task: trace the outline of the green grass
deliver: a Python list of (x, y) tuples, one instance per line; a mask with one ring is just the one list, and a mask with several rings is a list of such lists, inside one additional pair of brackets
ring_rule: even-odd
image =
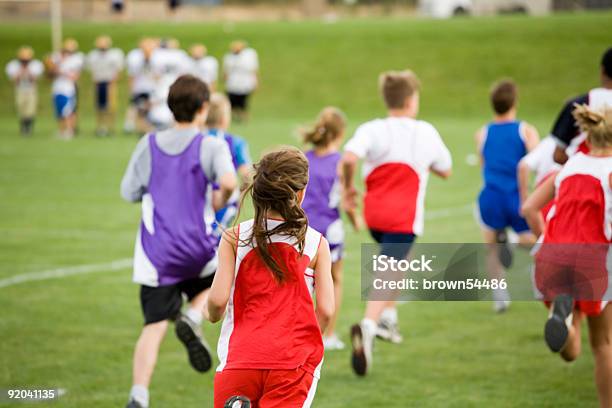
[[(351, 20), (338, 23), (152, 24), (104, 25), (85, 23), (66, 25), (65, 34), (77, 37), (86, 49), (98, 33), (111, 33), (119, 47), (129, 50), (141, 35), (173, 35), (185, 45), (203, 40), (214, 55), (220, 56), (232, 38), (245, 38), (260, 51), (263, 85), (254, 99), (252, 122), (233, 129), (248, 138), (255, 157), (271, 145), (296, 143), (295, 129), (313, 118), (321, 107), (333, 103), (347, 112), (351, 131), (362, 121), (384, 114), (376, 89), (379, 71), (409, 67), (418, 73), (423, 83), (422, 116), (437, 127), (454, 155), (455, 175), (447, 182), (431, 179), (427, 201), (427, 210), (464, 206), (473, 202), (480, 185), (478, 168), (466, 165), (465, 158), (473, 149), (472, 133), (489, 118), (487, 90), (494, 79), (510, 75), (520, 83), (522, 116), (546, 135), (564, 99), (597, 85), (599, 57), (609, 42), (610, 13), (596, 13), (537, 18), (513, 17), (443, 21), (419, 20)], [(591, 354), (585, 338), (584, 356), (569, 366), (547, 351), (541, 337), (545, 309), (536, 302), (516, 302), (507, 315), (494, 316), (488, 303), (421, 303), (401, 305), (400, 318), (406, 341), (401, 347), (377, 343), (374, 371), (367, 379), (358, 379), (350, 373), (348, 352), (328, 353), (315, 403), (316, 407), (495, 406), (569, 407), (597, 406)], [(131, 257), (140, 208), (121, 202), (118, 193), (120, 179), (136, 140), (126, 136), (102, 141), (93, 137), (92, 102), (89, 80), (85, 74), (81, 86), (81, 137), (68, 144), (55, 139), (47, 81), (41, 85), (41, 108), (35, 138), (19, 139), (13, 114), (11, 88), (4, 78), (0, 82), (0, 225), (0, 278), (60, 267), (102, 262)], [(14, 285), (0, 290), (0, 387), (60, 387), (69, 390), (56, 407), (109, 407), (124, 405), (131, 382), (131, 353), (142, 324), (136, 286), (131, 283), (129, 269)], [(154, 407), (212, 406), (212, 374), (198, 375), (187, 366), (185, 352), (171, 335), (163, 345), (151, 390)], [(339, 325), (345, 341), (349, 325), (360, 318), (364, 306), (359, 297), (359, 243), (370, 242), (366, 233), (348, 234), (345, 299)], [(424, 242), (479, 242), (479, 231), (470, 213), (457, 214), (427, 221)], [(19, 23), (0, 26), (0, 60), (4, 63), (21, 43), (33, 44), (41, 55), (50, 42), (48, 25)], [(216, 342), (218, 327), (204, 327), (211, 342)], [(127, 98), (122, 86), (121, 102)]]

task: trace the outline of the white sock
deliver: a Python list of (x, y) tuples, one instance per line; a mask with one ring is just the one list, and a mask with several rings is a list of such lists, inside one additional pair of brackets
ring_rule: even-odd
[(148, 388), (142, 385), (133, 385), (130, 392), (130, 399), (134, 400), (144, 407), (147, 408), (149, 405), (149, 393)]
[(393, 325), (396, 325), (398, 322), (398, 316), (397, 309), (394, 307), (388, 307), (383, 310), (380, 319)]
[(494, 301), (509, 301), (510, 299), (510, 295), (507, 289), (494, 289), (492, 292), (492, 296)]
[(203, 320), (203, 315), (201, 311), (197, 309), (190, 307), (186, 311), (185, 315), (192, 321), (198, 325), (201, 325)]
[(372, 334), (376, 332), (377, 327), (377, 323), (373, 320), (368, 318), (364, 318), (361, 322), (361, 326), (363, 330), (365, 330), (368, 334)]

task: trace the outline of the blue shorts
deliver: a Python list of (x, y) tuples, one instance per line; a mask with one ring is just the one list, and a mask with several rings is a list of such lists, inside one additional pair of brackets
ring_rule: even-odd
[(478, 196), (478, 210), (481, 223), (488, 228), (494, 230), (503, 230), (510, 227), (517, 233), (522, 233), (528, 231), (529, 227), (526, 221), (520, 214), (520, 200), (518, 192), (504, 192), (485, 187)]
[(72, 114), (76, 111), (76, 97), (59, 94), (55, 94), (53, 97), (56, 118), (61, 119), (66, 118)]

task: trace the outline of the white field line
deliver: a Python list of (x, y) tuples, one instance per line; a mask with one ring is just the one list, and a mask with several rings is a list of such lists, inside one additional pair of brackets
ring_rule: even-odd
[(444, 208), (432, 210), (426, 210), (425, 216), (425, 220), (433, 220), (453, 217), (458, 215), (469, 214), (473, 213), (474, 205), (472, 204), (465, 205), (456, 207)]
[(11, 286), (27, 282), (61, 278), (76, 275), (81, 275), (107, 271), (114, 271), (126, 269), (132, 267), (133, 259), (131, 258), (126, 258), (104, 263), (88, 264), (54, 269), (43, 271), (20, 274), (0, 280), (0, 288)]
[[(43, 271), (20, 274), (0, 280), (0, 289), (11, 286), (27, 282), (62, 278), (70, 276), (89, 274), (107, 271), (114, 271), (126, 269), (132, 267), (133, 262), (133, 258), (125, 258), (105, 263), (89, 264), (69, 267), (65, 267)], [(445, 218), (450, 218), (458, 215), (467, 214), (472, 212), (473, 207), (471, 204), (462, 206), (432, 210), (426, 212), (425, 220), (433, 220)]]

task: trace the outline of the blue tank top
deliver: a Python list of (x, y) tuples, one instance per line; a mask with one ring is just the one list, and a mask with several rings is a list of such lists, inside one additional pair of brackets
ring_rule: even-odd
[(483, 168), (483, 176), (485, 188), (490, 188), (504, 192), (518, 192), (518, 188), (517, 167), (520, 160), (524, 157), (527, 152), (520, 130), (521, 121), (512, 121), (501, 123), (492, 123), (487, 126), (485, 140), (481, 151), (484, 163)]

